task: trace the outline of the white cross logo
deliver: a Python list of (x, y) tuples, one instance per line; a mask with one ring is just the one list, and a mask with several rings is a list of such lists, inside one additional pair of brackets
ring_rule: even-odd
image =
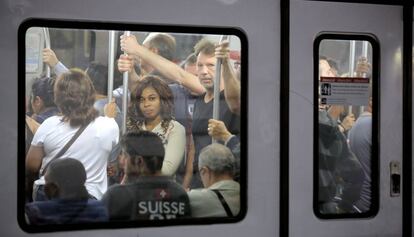
[(166, 198), (165, 197), (167, 194), (163, 189), (160, 193), (160, 195), (162, 198)]

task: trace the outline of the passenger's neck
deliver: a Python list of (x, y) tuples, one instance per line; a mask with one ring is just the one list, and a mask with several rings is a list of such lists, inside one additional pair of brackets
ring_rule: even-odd
[(208, 187), (210, 187), (214, 184), (221, 181), (229, 180), (233, 180), (233, 177), (231, 175), (227, 174), (223, 174), (219, 175), (220, 174), (217, 174), (213, 175), (211, 179), (210, 184)]
[(207, 103), (211, 101), (213, 98), (214, 100), (214, 91), (212, 90), (207, 90), (205, 95), (204, 97), (204, 101)]
[(158, 116), (154, 119), (147, 119), (145, 122), (146, 129), (149, 131), (153, 130), (161, 121), (161, 117), (159, 116)]

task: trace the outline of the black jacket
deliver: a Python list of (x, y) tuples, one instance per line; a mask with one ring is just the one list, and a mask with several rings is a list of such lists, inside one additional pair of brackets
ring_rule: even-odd
[(337, 122), (330, 117), (326, 111), (319, 111), (319, 144), (318, 148), (319, 158), (319, 166), (318, 170), (319, 178), (319, 196), (318, 200), (321, 212), (336, 213), (338, 210), (327, 210), (325, 207), (338, 209), (348, 213), (354, 211), (353, 204), (359, 199), (363, 181), (364, 175), (361, 164), (350, 150), (345, 137), (339, 130)]

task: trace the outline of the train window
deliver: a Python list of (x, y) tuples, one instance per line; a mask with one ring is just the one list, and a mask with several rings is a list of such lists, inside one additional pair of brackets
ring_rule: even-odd
[(378, 210), (378, 164), (379, 160), (378, 151), (378, 89), (379, 85), (378, 76), (378, 44), (374, 37), (369, 35), (334, 34), (324, 33), (318, 36), (314, 43), (314, 99), (315, 103), (314, 111), (314, 213), (320, 218), (341, 218), (364, 217), (375, 215)]
[(245, 35), (239, 30), (231, 28), (221, 28), (79, 22), (55, 21), (33, 19), (23, 23), (19, 29), (19, 116), (19, 197), (18, 214), (20, 227), (29, 232), (38, 232), (96, 228), (113, 228), (196, 224), (233, 223), (243, 219), (247, 211), (246, 192), (247, 130), (246, 126), (247, 42)]

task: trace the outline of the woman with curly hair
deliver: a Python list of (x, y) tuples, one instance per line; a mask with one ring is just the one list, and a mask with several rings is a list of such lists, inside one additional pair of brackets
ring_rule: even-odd
[[(100, 199), (107, 189), (107, 160), (111, 150), (117, 144), (119, 137), (119, 131), (118, 126), (113, 117), (108, 117), (98, 116), (98, 111), (93, 107), (95, 100), (95, 90), (89, 77), (82, 70), (76, 69), (72, 69), (57, 78), (54, 87), (54, 101), (61, 113), (56, 116), (50, 117), (44, 121), (38, 129), (33, 139), (26, 158), (26, 172), (31, 173), (37, 173), (40, 169), (40, 174), (44, 173), (43, 171), (48, 164), (72, 138), (81, 127), (85, 129), (68, 149), (65, 153), (55, 159), (63, 159), (69, 157), (77, 159), (84, 165), (87, 175), (85, 185), (91, 198)], [(44, 176), (34, 182), (39, 191), (34, 192), (33, 200), (41, 200), (45, 198), (42, 188), (45, 183)]]
[(162, 140), (165, 150), (165, 155), (162, 167), (162, 175), (174, 176), (184, 156), (185, 146), (185, 128), (178, 122), (174, 120), (173, 115), (174, 106), (173, 103), (173, 96), (171, 91), (167, 84), (158, 77), (153, 75), (150, 75), (143, 78), (138, 85), (135, 94), (132, 99), (132, 106), (130, 107), (129, 118), (127, 122), (127, 127), (128, 131), (139, 131), (141, 130), (150, 131), (157, 134)]

